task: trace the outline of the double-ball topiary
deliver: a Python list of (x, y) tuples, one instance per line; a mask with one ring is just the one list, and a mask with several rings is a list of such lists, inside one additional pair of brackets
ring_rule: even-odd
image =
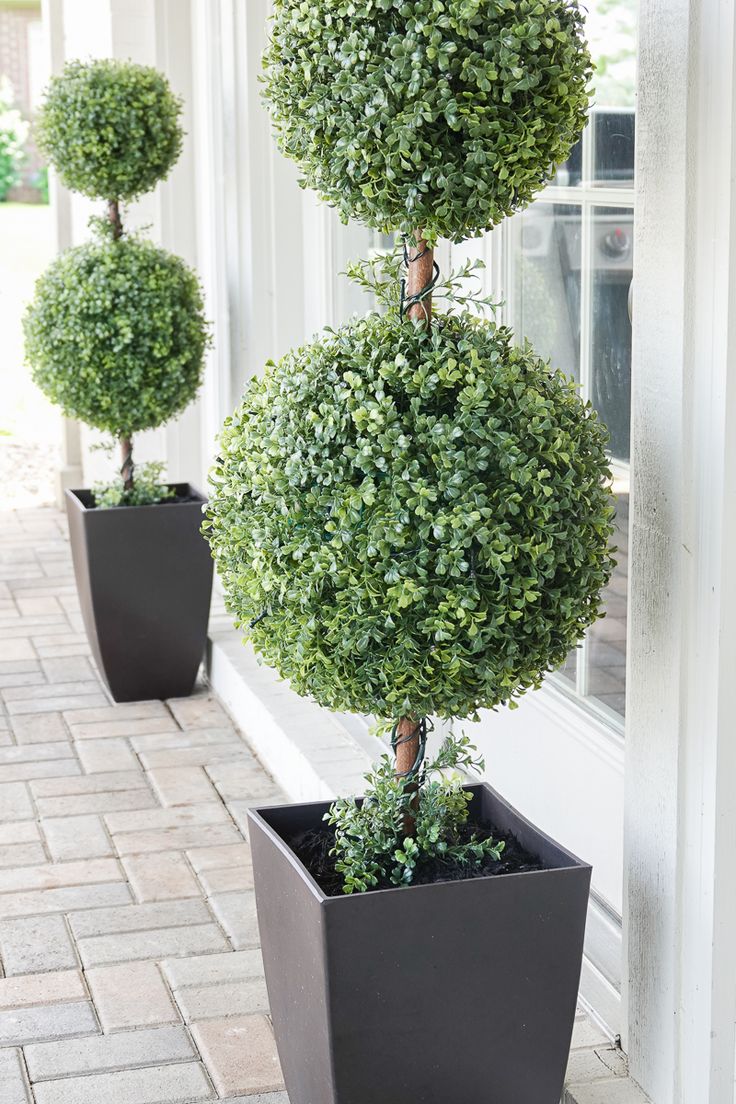
[(73, 61), (49, 85), (38, 120), (38, 141), (66, 186), (107, 202), (107, 219), (96, 219), (98, 240), (64, 252), (37, 283), (35, 298), (25, 317), (26, 352), (35, 382), (66, 414), (119, 437), (122, 457), (122, 502), (139, 503), (144, 485), (134, 494), (132, 433), (162, 424), (188, 406), (200, 386), (209, 335), (198, 278), (181, 259), (146, 241), (123, 233), (120, 204), (149, 190), (168, 175), (182, 150), (181, 103), (162, 74), (141, 65), (105, 59), (88, 63)]
[(406, 235), (406, 278), (399, 283), (396, 259), (359, 266), (352, 273), (372, 287), (389, 313), (373, 313), (291, 353), (248, 385), (242, 405), (223, 430), (206, 525), (229, 607), (259, 654), (299, 691), (329, 708), (373, 714), (391, 721), (396, 763), (386, 759), (369, 777), (365, 801), (341, 800), (331, 809), (336, 865), (347, 892), (412, 881), (417, 868), (439, 856), (473, 868), (503, 846), (465, 833), (469, 799), (458, 780), (431, 780), (432, 770), (475, 765), (466, 741), (450, 738), (434, 764), (424, 765), (429, 717), (465, 718), (519, 697), (561, 663), (599, 614), (599, 596), (611, 573), (611, 504), (605, 430), (570, 381), (512, 338), (508, 329), (470, 314), (432, 314), (433, 290), (461, 305), (469, 301), (452, 279), (440, 285), (432, 248), (440, 235), (457, 241), (489, 229), (529, 201), (565, 158), (584, 127), (591, 65), (576, 0), (275, 0), (271, 39), (265, 55), (265, 94), (281, 150), (299, 164), (305, 183), (338, 208), (342, 217)]
[(281, 150), (298, 163), (306, 183), (337, 208), (343, 219), (354, 218), (383, 231), (422, 232), (431, 244), (441, 235), (456, 241), (484, 232), (527, 203), (552, 176), (579, 137), (586, 120), (591, 60), (582, 32), (582, 16), (575, 0), (317, 0), (275, 0), (271, 40), (265, 56), (265, 94)]

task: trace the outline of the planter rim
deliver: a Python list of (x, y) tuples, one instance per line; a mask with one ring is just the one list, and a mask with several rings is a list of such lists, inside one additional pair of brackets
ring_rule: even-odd
[(81, 496), (92, 496), (93, 492), (91, 488), (69, 488), (65, 490), (65, 497), (74, 504), (76, 508), (83, 512), (96, 513), (107, 513), (118, 510), (131, 511), (149, 510), (153, 507), (164, 507), (168, 510), (175, 509), (198, 507), (206, 505), (208, 501), (207, 497), (192, 484), (187, 482), (168, 482), (164, 485), (170, 488), (188, 489), (189, 494), (196, 497), (197, 501), (153, 503), (142, 505), (95, 507), (88, 507)]
[(327, 895), (287, 842), (271, 825), (264, 814), (287, 807), (297, 807), (307, 809), (321, 807), (332, 802), (321, 801), (281, 803), (272, 805), (255, 807), (248, 810), (248, 818), (259, 826), (285, 854), (290, 864), (305, 883), (320, 904), (333, 907), (370, 896), (410, 892), (451, 891), (453, 887), (477, 882), (524, 878), (535, 878), (557, 874), (560, 870), (571, 869), (592, 870), (592, 866), (582, 860), (539, 828), (513, 806), (487, 782), (465, 784), (463, 788), (467, 790), (485, 790), (495, 798), (504, 803), (515, 816), (544, 840), (553, 846), (569, 861), (564, 864), (537, 871), (523, 871), (500, 875), (485, 875), (474, 878), (454, 879), (450, 881), (414, 884), (373, 889), (366, 893), (344, 894), (333, 896)]

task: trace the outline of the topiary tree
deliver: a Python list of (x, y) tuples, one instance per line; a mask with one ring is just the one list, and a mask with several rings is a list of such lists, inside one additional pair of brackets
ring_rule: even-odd
[(150, 189), (169, 174), (181, 150), (180, 102), (162, 75), (152, 69), (126, 62), (104, 60), (88, 63), (72, 62), (49, 85), (39, 117), (38, 143), (68, 187), (107, 201), (107, 217), (93, 220), (97, 240), (64, 252), (38, 281), (34, 299), (25, 316), (26, 352), (37, 386), (68, 415), (115, 436), (121, 446), (123, 491), (135, 502), (132, 439), (135, 432), (161, 425), (186, 407), (200, 387), (208, 330), (198, 277), (181, 259), (140, 238), (123, 233), (120, 205)]
[(452, 278), (442, 289), (451, 313), (432, 313), (432, 293), (441, 286), (431, 247), (440, 234), (456, 239), (485, 230), (532, 197), (568, 153), (583, 125), (590, 63), (577, 4), (564, 0), (322, 0), (317, 4), (276, 0), (272, 41), (266, 54), (266, 92), (282, 149), (298, 161), (307, 182), (352, 218), (406, 235), (407, 275), (399, 287), (400, 258), (353, 271), (381, 298), (384, 311), (356, 320), (289, 354), (248, 385), (242, 404), (223, 430), (209, 510), (209, 536), (231, 610), (257, 649), (296, 689), (330, 708), (376, 714), (389, 720), (396, 757), (373, 774), (364, 804), (341, 800), (333, 809), (338, 863), (347, 891), (411, 879), (421, 858), (442, 855), (470, 862), (497, 846), (491, 841), (459, 840), (468, 805), (459, 788), (431, 780), (431, 769), (473, 763), (466, 741), (450, 741), (430, 768), (423, 763), (429, 717), (474, 718), (480, 709), (511, 703), (559, 664), (599, 614), (599, 593), (610, 577), (611, 494), (607, 484), (606, 431), (569, 381), (536, 356), (530, 346), (516, 347), (509, 329), (478, 317)]

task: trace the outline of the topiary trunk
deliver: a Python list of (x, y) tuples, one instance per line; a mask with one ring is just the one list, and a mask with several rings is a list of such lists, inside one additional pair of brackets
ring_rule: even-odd
[(120, 473), (125, 491), (130, 491), (134, 485), (134, 474), (133, 451), (132, 438), (129, 436), (120, 436), (119, 441), (121, 456), (121, 464)]
[[(428, 246), (420, 230), (416, 230), (412, 243), (406, 247), (407, 273), (405, 291), (405, 316), (411, 324), (424, 322), (428, 327), (431, 323), (432, 307), (431, 289), (434, 281), (434, 250)], [(404, 716), (398, 720), (395, 732), (396, 773), (399, 778), (413, 779), (419, 766), (421, 721), (410, 716)], [(416, 829), (416, 813), (418, 809), (419, 793), (418, 783), (411, 781), (408, 789), (414, 794), (409, 810), (404, 817), (404, 832), (406, 836), (414, 836)]]
[[(121, 464), (120, 473), (125, 491), (131, 491), (134, 485), (134, 473), (132, 437), (128, 435), (121, 435), (119, 441), (121, 456)], [(109, 200), (107, 215), (112, 228), (112, 239), (118, 241), (122, 236), (123, 230), (119, 204), (118, 200)]]
[(108, 218), (112, 227), (112, 234), (113, 240), (119, 240), (122, 236), (123, 230), (118, 200), (108, 200)]
[(406, 837), (414, 837), (416, 829), (416, 815), (418, 811), (419, 795), (419, 787), (417, 782), (413, 780), (417, 770), (420, 753), (420, 722), (409, 716), (400, 718), (395, 728), (394, 741), (396, 760), (396, 777), (411, 780), (407, 787), (407, 792), (413, 795), (403, 820), (403, 832)]
[(405, 303), (409, 304), (405, 311), (405, 317), (412, 322), (425, 321), (429, 326), (431, 322), (432, 308), (432, 300), (431, 289), (434, 284), (434, 250), (428, 246), (418, 229), (414, 235), (414, 240), (407, 248), (406, 256), (407, 262), (406, 294)]

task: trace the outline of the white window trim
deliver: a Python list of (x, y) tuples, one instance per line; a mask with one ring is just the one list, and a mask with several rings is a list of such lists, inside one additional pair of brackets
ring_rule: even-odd
[(736, 578), (732, 564), (736, 543), (736, 248), (736, 15), (733, 4), (715, 0), (641, 0), (635, 292), (629, 699), (626, 750), (626, 935), (630, 1018), (628, 1042), (632, 1073), (657, 1104), (731, 1104), (734, 1092), (736, 977), (736, 803), (733, 798), (736, 758), (733, 724), (736, 710)]

